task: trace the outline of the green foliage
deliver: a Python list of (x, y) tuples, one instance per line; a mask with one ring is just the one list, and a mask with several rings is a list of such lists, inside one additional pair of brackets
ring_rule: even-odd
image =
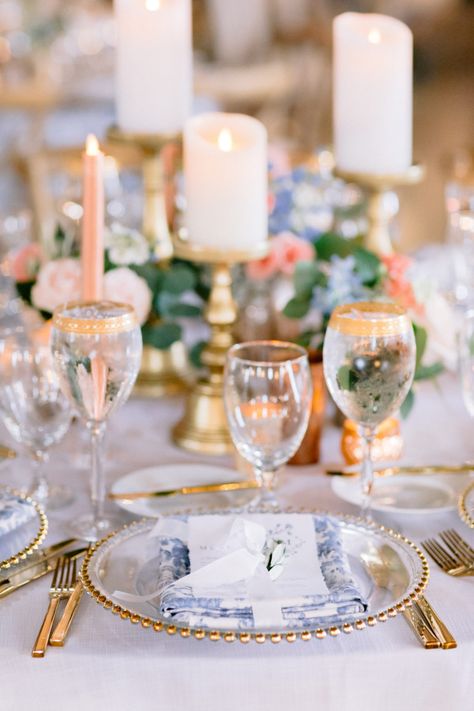
[(332, 233), (325, 233), (318, 238), (314, 243), (317, 251), (317, 256), (320, 261), (330, 261), (332, 256), (338, 256), (342, 258), (346, 257), (352, 254), (356, 248), (361, 246), (361, 239), (359, 238), (353, 240), (349, 240), (339, 235)]
[(207, 343), (206, 341), (202, 340), (193, 345), (189, 353), (190, 360), (193, 365), (197, 368), (201, 368), (203, 364), (201, 359), (202, 353)]
[(193, 290), (196, 284), (197, 279), (194, 270), (182, 261), (181, 263), (171, 264), (169, 268), (164, 273), (164, 277), (162, 286), (164, 291), (174, 294), (181, 294), (186, 291)]
[(382, 263), (378, 256), (362, 247), (356, 246), (352, 254), (355, 260), (355, 269), (360, 276), (364, 285), (370, 288), (375, 288), (381, 281), (384, 271)]
[(154, 324), (145, 324), (142, 329), (143, 343), (154, 347), (160, 350), (166, 350), (176, 341), (180, 339), (182, 334), (182, 329), (178, 324), (166, 321)]
[(283, 309), (283, 313), (286, 317), (291, 318), (298, 319), (304, 317), (308, 313), (310, 306), (310, 300), (294, 297), (287, 304)]
[(415, 398), (414, 394), (413, 389), (410, 389), (403, 403), (400, 408), (400, 412), (403, 419), (407, 418), (411, 411), (414, 404)]

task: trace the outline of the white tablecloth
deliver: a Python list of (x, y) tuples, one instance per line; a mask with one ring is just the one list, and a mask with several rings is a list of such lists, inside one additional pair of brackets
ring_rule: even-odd
[[(402, 616), (349, 636), (304, 642), (259, 645), (176, 638), (122, 621), (85, 596), (64, 649), (49, 648), (44, 659), (33, 659), (29, 654), (47, 603), (48, 580), (44, 578), (0, 601), (0, 711), (42, 710), (56, 708), (123, 711), (242, 710), (272, 711), (329, 709), (335, 711), (468, 709), (474, 698), (474, 578), (452, 579), (433, 566), (427, 596), (458, 640), (458, 649), (426, 651), (418, 644)], [(431, 384), (423, 385), (413, 414), (404, 426), (406, 462), (460, 462), (474, 455), (474, 426), (463, 409), (457, 382), (450, 376), (444, 377), (441, 392)], [(169, 443), (169, 428), (180, 416), (182, 401), (130, 401), (111, 423), (109, 437), (110, 481), (138, 467), (196, 460)], [(354, 508), (332, 495), (329, 479), (317, 467), (289, 468), (281, 481), (280, 498), (290, 505), (304, 504), (334, 511), (354, 512)], [(78, 493), (74, 503), (59, 513), (50, 515), (49, 543), (64, 537), (68, 521), (86, 507), (87, 475), (71, 468), (66, 441), (56, 456), (51, 478), (67, 482)], [(454, 513), (442, 516), (411, 516), (397, 521), (404, 534), (416, 541), (452, 525), (473, 544), (474, 535)], [(323, 461), (338, 461), (338, 431), (329, 425), (324, 432)], [(19, 462), (0, 472), (0, 481), (18, 483), (27, 476)]]

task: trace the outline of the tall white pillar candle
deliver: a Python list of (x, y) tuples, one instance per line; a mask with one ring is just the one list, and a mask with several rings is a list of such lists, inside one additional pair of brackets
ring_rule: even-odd
[(117, 123), (124, 132), (151, 134), (173, 134), (181, 131), (185, 121), (190, 114), (192, 94), (192, 35), (191, 0), (115, 0), (115, 14), (117, 26), (116, 95)]
[(336, 165), (342, 170), (376, 174), (392, 174), (403, 173), (412, 163), (412, 64), (413, 46), (412, 33), (408, 27), (397, 19), (377, 14), (362, 14), (348, 12), (335, 18), (333, 27), (334, 41), (334, 95), (333, 104), (334, 138)]
[(230, 64), (240, 64), (262, 57), (268, 48), (271, 38), (271, 22), (269, 0), (207, 0), (207, 5), (209, 20), (212, 36), (212, 44), (216, 60)]
[(267, 139), (266, 130), (261, 122), (251, 117), (239, 114), (212, 113), (200, 115), (187, 121), (184, 132), (184, 155), (185, 189), (187, 205), (186, 220), (190, 242), (205, 247), (227, 250), (243, 250), (254, 247), (267, 239), (268, 232), (267, 217)]

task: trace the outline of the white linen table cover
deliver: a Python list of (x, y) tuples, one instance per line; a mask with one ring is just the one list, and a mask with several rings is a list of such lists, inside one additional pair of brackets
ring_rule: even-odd
[[(331, 711), (425, 711), (468, 709), (474, 697), (474, 579), (453, 580), (432, 565), (427, 597), (457, 638), (458, 649), (424, 651), (401, 616), (370, 629), (329, 639), (264, 645), (202, 641), (166, 635), (119, 619), (87, 597), (83, 599), (64, 649), (48, 648), (45, 659), (33, 659), (30, 651), (46, 608), (49, 581), (46, 577), (0, 600), (0, 708), (4, 711), (44, 711), (54, 708), (94, 711), (243, 711), (316, 711), (321, 708)], [(430, 382), (421, 385), (413, 414), (403, 428), (406, 441), (404, 460), (411, 463), (461, 462), (474, 456), (474, 424), (463, 409), (459, 385), (453, 376), (443, 376), (441, 393)], [(181, 400), (146, 401), (133, 399), (110, 421), (108, 482), (136, 468), (157, 464), (191, 462), (197, 458), (174, 447), (169, 440), (169, 428), (183, 412)], [(321, 467), (288, 468), (278, 493), (282, 503), (353, 513), (355, 508), (332, 495), (329, 479), (321, 474)], [(66, 442), (53, 457), (52, 480), (63, 481), (79, 492), (73, 505), (50, 515), (50, 530), (46, 544), (66, 536), (66, 523), (86, 507), (88, 480), (86, 473), (72, 470)], [(408, 537), (418, 542), (444, 528), (454, 527), (474, 545), (474, 534), (452, 513), (436, 516), (412, 516), (394, 521)], [(324, 432), (323, 461), (339, 462), (339, 431), (329, 425)], [(27, 474), (19, 460), (0, 470), (0, 481), (17, 486)], [(0, 440), (8, 441), (2, 430)]]

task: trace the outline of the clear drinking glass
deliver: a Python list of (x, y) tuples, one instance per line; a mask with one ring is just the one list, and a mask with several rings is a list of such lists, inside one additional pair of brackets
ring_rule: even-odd
[(102, 445), (107, 418), (128, 399), (140, 367), (142, 351), (141, 331), (133, 309), (127, 305), (104, 301), (85, 303), (71, 303), (57, 309), (53, 315), (52, 350), (63, 391), (74, 409), (85, 422), (90, 433), (92, 450), (91, 485), (92, 513), (77, 519), (71, 527), (76, 536), (89, 541), (97, 540), (115, 528), (119, 522), (117, 518), (104, 512), (105, 484), (103, 469)]
[(474, 308), (465, 313), (459, 337), (459, 361), (463, 398), (465, 406), (470, 416), (474, 418)]
[(412, 324), (404, 309), (394, 304), (371, 302), (360, 302), (337, 307), (332, 313), (325, 336), (323, 352), (323, 365), (326, 382), (333, 399), (344, 414), (357, 423), (364, 443), (364, 456), (361, 473), (362, 492), (363, 496), (362, 513), (367, 515), (370, 507), (370, 495), (373, 483), (373, 472), (371, 451), (377, 425), (397, 411), (403, 402), (411, 386), (414, 376), (416, 357), (416, 348)]
[(239, 453), (254, 466), (256, 478), (262, 488), (258, 503), (268, 507), (275, 507), (277, 503), (272, 491), (275, 472), (294, 455), (302, 440), (308, 424), (312, 394), (312, 380), (306, 350), (291, 343), (275, 341), (254, 341), (235, 345), (228, 352), (225, 371), (224, 400), (232, 439)]
[(49, 509), (57, 509), (69, 502), (72, 497), (71, 491), (63, 487), (49, 485), (44, 468), (49, 458), (49, 448), (60, 441), (68, 429), (71, 418), (69, 403), (62, 394), (50, 350), (48, 346), (29, 343), (23, 330), (19, 327), (7, 332), (3, 331), (0, 337), (0, 415), (7, 429), (16, 441), (25, 446), (33, 459), (35, 472), (29, 493)]

